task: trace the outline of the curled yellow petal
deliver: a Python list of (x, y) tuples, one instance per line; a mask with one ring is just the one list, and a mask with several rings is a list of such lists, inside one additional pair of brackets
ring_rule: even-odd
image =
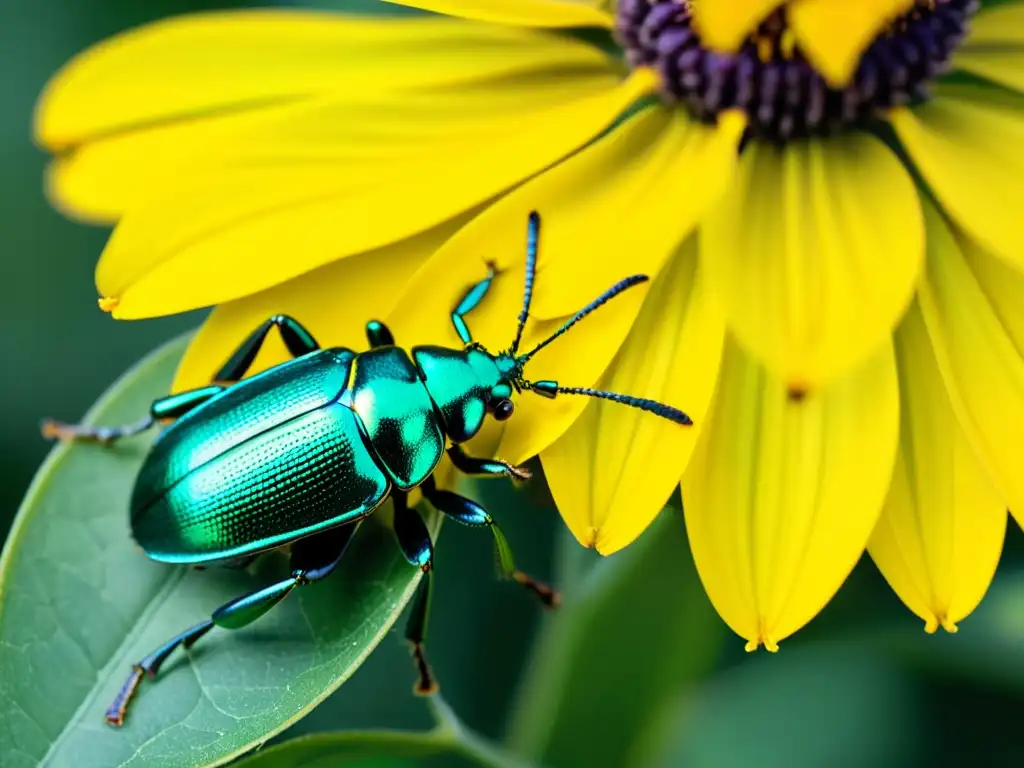
[(655, 519), (682, 475), (704, 423), (718, 373), (724, 334), (720, 311), (700, 284), (696, 244), (692, 238), (657, 276), (625, 343), (599, 385), (602, 389), (648, 398), (683, 409), (695, 423), (685, 427), (642, 411), (607, 401), (593, 400), (563, 436), (541, 454), (546, 477), (562, 518), (582, 545), (595, 547), (603, 554), (610, 554), (631, 543)]
[(863, 52), (888, 23), (914, 6), (915, 0), (793, 0), (788, 6), (788, 21), (803, 51), (832, 87), (839, 88), (846, 86), (853, 75)]
[[(276, 314), (289, 314), (310, 330), (321, 346), (345, 346), (359, 351), (366, 348), (365, 325), (370, 319), (382, 319), (393, 305), (401, 288), (436, 249), (455, 231), (456, 225), (450, 224), (384, 248), (333, 263), (262, 292), (223, 304), (214, 309), (190, 345), (175, 374), (174, 389), (178, 391), (206, 385), (247, 336), (266, 319)], [(250, 372), (255, 373), (290, 359), (289, 353), (276, 333), (270, 333)], [(410, 346), (417, 341), (409, 337), (397, 340), (404, 346)]]
[[(340, 129), (344, 146), (332, 153), (328, 138), (312, 143), (305, 158), (292, 149), (281, 156), (257, 147), (250, 156), (234, 157), (236, 165), (202, 184), (176, 189), (168, 197), (151, 199), (122, 219), (96, 267), (99, 293), (121, 300), (114, 316), (125, 318), (154, 316), (222, 302), (260, 291), (334, 260), (396, 242), (433, 227), (485, 201), (579, 147), (604, 128), (649, 87), (649, 79), (639, 75), (613, 89), (533, 112), (517, 105), (523, 120), (510, 132), (497, 114), (480, 117), (464, 133), (435, 138), (420, 150), (400, 149), (353, 158), (348, 145), (358, 146), (350, 130)], [(397, 130), (391, 112), (386, 126)], [(340, 120), (346, 110), (333, 113)]]
[(783, 0), (701, 0), (692, 4), (692, 11), (694, 18), (694, 24), (704, 44), (711, 48), (723, 51), (733, 51), (739, 48), (740, 44), (757, 29), (758, 25), (774, 10), (783, 4)]
[(916, 190), (901, 163), (881, 142), (865, 134), (848, 134), (823, 140), (808, 140), (780, 148), (755, 142), (745, 148), (734, 183), (720, 205), (713, 209), (701, 230), (701, 247), (710, 286), (722, 299), (730, 328), (743, 346), (798, 391), (816, 387), (851, 369), (884, 343), (910, 300), (924, 258), (923, 226)]
[(1012, 268), (958, 231), (954, 233), (939, 213), (930, 206), (926, 209), (929, 253), (926, 277), (921, 286), (919, 300), (937, 360), (955, 411), (971, 443), (1013, 514), (1024, 524), (1024, 474), (1021, 470), (1024, 453), (1024, 273)]
[[(35, 131), (39, 142), (60, 155), (50, 171), (48, 183), (54, 201), (70, 213), (91, 219), (112, 220), (141, 197), (162, 193), (180, 177), (191, 178), (223, 160), (240, 143), (271, 140), (266, 134), (281, 126), (275, 145), (300, 145), (303, 137), (287, 130), (289, 118), (311, 101), (329, 100), (357, 107), (372, 96), (480, 88), (482, 84), (557, 72), (566, 86), (579, 85), (585, 93), (587, 75), (612, 69), (606, 56), (591, 45), (543, 33), (447, 19), (374, 19), (290, 10), (189, 15), (129, 31), (90, 49), (69, 63), (48, 85), (37, 106)], [(367, 120), (354, 109), (345, 126)], [(371, 144), (375, 133), (364, 129), (363, 145)]]
[[(620, 146), (630, 146), (638, 137), (653, 136), (667, 121), (661, 112), (647, 111), (487, 208), (454, 236), (417, 274), (390, 316), (394, 326), (431, 341), (449, 345), (459, 343), (447, 315), (469, 286), (485, 277), (490, 263), (500, 272), (484, 302), (467, 320), (475, 338), (492, 350), (507, 348), (513, 337), (522, 299), (527, 214), (533, 209), (541, 210), (542, 219), (535, 293), (538, 301), (544, 292), (558, 292), (577, 277), (567, 272), (560, 280), (552, 280), (547, 264), (561, 235), (563, 247), (579, 248), (572, 241), (573, 233), (585, 243), (593, 243), (588, 227), (620, 237), (608, 223), (589, 214), (588, 204), (594, 201), (615, 207), (617, 192), (627, 199), (632, 189), (616, 187)], [(615, 356), (639, 310), (645, 287), (635, 287), (589, 316), (562, 339), (545, 348), (532, 359), (525, 375), (531, 379), (554, 379), (566, 386), (592, 387)], [(527, 393), (517, 399), (515, 415), (506, 424), (499, 450), (502, 458), (516, 463), (540, 452), (560, 436), (588, 405), (585, 397), (560, 397), (552, 401)], [(556, 329), (564, 318), (551, 318), (528, 324), (521, 349), (526, 350)], [(654, 272), (665, 254), (639, 254), (618, 269), (635, 273), (645, 257)], [(607, 281), (587, 283), (595, 287), (585, 298), (591, 300), (626, 272), (620, 271)], [(586, 261), (579, 261), (577, 270), (581, 276), (587, 271)], [(573, 312), (586, 302), (570, 305)]]
[(911, 157), (944, 209), (962, 227), (987, 248), (1020, 267), (1024, 267), (1024, 218), (1019, 214), (1024, 208), (1024, 154), (1019, 150), (1024, 143), (1024, 112), (1020, 102), (1012, 103), (996, 98), (988, 99), (982, 89), (974, 89), (975, 97), (965, 97), (965, 90), (937, 89), (935, 99), (917, 108), (895, 110), (891, 116), (893, 125)]
[(385, 0), (397, 4), (462, 18), (490, 22), (503, 25), (545, 28), (582, 27), (595, 27), (612, 28), (615, 18), (597, 2), (586, 0)]
[(968, 37), (954, 55), (953, 66), (977, 74), (1008, 87), (1024, 93), (1024, 5), (1017, 3), (990, 8), (984, 7), (972, 21)]
[(925, 622), (926, 631), (933, 632), (940, 626), (950, 631), (979, 604), (992, 579), (1001, 553), (1006, 524), (1006, 508), (971, 447), (953, 411), (917, 304), (908, 312), (896, 335), (895, 345), (901, 392), (901, 433), (896, 468), (882, 514), (869, 542), (869, 551), (881, 572), (906, 605)]
[(859, 367), (825, 387), (797, 400), (789, 397), (786, 384), (745, 355), (735, 343), (727, 342), (712, 412), (683, 480), (683, 498), (689, 539), (701, 580), (720, 615), (753, 649), (762, 643), (770, 650), (810, 620), (829, 601), (862, 554), (881, 511), (896, 455), (899, 418), (899, 393), (893, 355), (888, 345)]

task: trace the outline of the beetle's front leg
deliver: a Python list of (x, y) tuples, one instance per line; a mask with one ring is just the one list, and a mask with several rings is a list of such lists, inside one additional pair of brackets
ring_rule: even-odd
[(122, 439), (136, 435), (149, 429), (159, 420), (172, 420), (182, 416), (222, 391), (223, 387), (213, 385), (168, 396), (155, 400), (148, 415), (134, 424), (116, 427), (93, 426), (68, 424), (49, 419), (43, 421), (41, 428), (42, 435), (48, 439), (71, 440), (100, 443), (105, 446), (110, 446)]
[(457, 445), (453, 445), (446, 451), (455, 467), (465, 474), (483, 476), (503, 476), (515, 480), (525, 480), (531, 477), (530, 471), (524, 467), (516, 466), (497, 459), (485, 459), (469, 456)]
[(492, 282), (497, 273), (496, 267), (492, 264), (488, 264), (488, 274), (484, 279), (470, 287), (451, 313), (451, 319), (454, 327), (461, 340), (466, 344), (472, 343), (472, 335), (465, 321), (465, 316), (471, 311), (478, 306), (489, 290)]

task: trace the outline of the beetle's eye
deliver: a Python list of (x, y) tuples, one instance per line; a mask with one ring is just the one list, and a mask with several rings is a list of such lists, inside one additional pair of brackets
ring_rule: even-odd
[(502, 399), (495, 405), (493, 414), (495, 419), (499, 421), (507, 420), (514, 413), (514, 405), (510, 399)]

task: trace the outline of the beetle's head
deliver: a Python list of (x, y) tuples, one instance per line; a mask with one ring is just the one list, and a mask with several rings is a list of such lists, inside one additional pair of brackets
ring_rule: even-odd
[(515, 338), (508, 349), (493, 356), (478, 344), (471, 344), (465, 352), (472, 358), (479, 355), (474, 366), (481, 381), (481, 390), (487, 392), (487, 410), (494, 418), (504, 421), (512, 415), (514, 407), (511, 399), (513, 392), (530, 391), (550, 399), (560, 394), (584, 395), (609, 400), (646, 411), (684, 425), (692, 424), (690, 418), (679, 409), (651, 400), (596, 389), (560, 386), (557, 381), (547, 380), (530, 381), (524, 375), (525, 368), (535, 354), (568, 331), (582, 319), (627, 289), (649, 281), (647, 275), (634, 275), (621, 280), (577, 312), (550, 336), (525, 353), (518, 351), (529, 312), (535, 275), (540, 227), (540, 215), (533, 211), (528, 218), (527, 252), (523, 306), (519, 316)]

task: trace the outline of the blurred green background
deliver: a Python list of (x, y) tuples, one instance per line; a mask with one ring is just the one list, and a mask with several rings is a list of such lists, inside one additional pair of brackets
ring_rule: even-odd
[[(518, 590), (495, 583), (487, 535), (448, 525), (439, 545), (437, 599), (430, 643), (431, 657), (453, 708), (474, 728), (556, 766), (653, 765), (676, 766), (1015, 766), (1024, 764), (1024, 536), (1012, 524), (1000, 573), (986, 602), (955, 637), (927, 637), (868, 562), (862, 563), (829, 609), (774, 656), (742, 653), (743, 642), (729, 633), (713, 613), (694, 575), (677, 506), (625, 553), (602, 561), (569, 541), (547, 499), (512, 496), (501, 485), (479, 488), (505, 525), (523, 568), (556, 580), (570, 596), (563, 615), (544, 618)], [(5, 531), (32, 476), (48, 449), (36, 430), (42, 416), (77, 419), (119, 373), (158, 343), (200, 322), (201, 314), (137, 323), (116, 323), (97, 309), (91, 274), (107, 232), (67, 221), (47, 206), (41, 185), (45, 158), (29, 141), (33, 102), (49, 76), (74, 53), (112, 33), (162, 16), (232, 4), (173, 0), (3, 0), (0, 4), (0, 277), (7, 320), (0, 336), (0, 531)], [(399, 636), (387, 638), (358, 675), (292, 732), (361, 727), (425, 728), (430, 723), (421, 702), (410, 695), (411, 666)]]

